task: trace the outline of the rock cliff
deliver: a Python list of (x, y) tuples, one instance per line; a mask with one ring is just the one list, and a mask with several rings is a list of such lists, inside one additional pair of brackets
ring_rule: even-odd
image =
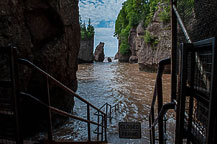
[(154, 37), (156, 43), (151, 43), (153, 42), (148, 43), (144, 41), (144, 39), (140, 39), (143, 40), (143, 41), (139, 44), (141, 44), (141, 48), (139, 48), (138, 53), (138, 62), (140, 70), (148, 70), (155, 71), (157, 70), (157, 66), (160, 60), (170, 57), (171, 45), (171, 36), (170, 23), (164, 24), (160, 19), (160, 14), (163, 10), (163, 4), (162, 4), (158, 6), (158, 10), (155, 13), (151, 22), (146, 29), (147, 34), (148, 33), (150, 33), (151, 36)]
[(92, 63), (94, 59), (93, 52), (94, 42), (94, 38), (86, 40), (81, 40), (80, 43), (80, 48), (78, 58), (78, 63)]
[(121, 41), (122, 40), (118, 39), (118, 51), (115, 56), (115, 59), (118, 59), (119, 62), (129, 62), (129, 57), (130, 59), (131, 54), (124, 54), (124, 55), (120, 53), (120, 49)]
[[(76, 73), (77, 69), (77, 60), (80, 44), (80, 28), (79, 21), (78, 0), (57, 0), (53, 1), (47, 0), (9, 0), (5, 1), (0, 1), (0, 46), (5, 46), (9, 44), (12, 44), (19, 48), (19, 57), (25, 58), (31, 61), (49, 73), (58, 80), (66, 85), (76, 91), (77, 87)], [(46, 90), (42, 87), (47, 85), (46, 84), (45, 78), (41, 77), (38, 73), (25, 67), (20, 67), (20, 77), (22, 85), (20, 85), (22, 90), (27, 92), (43, 100), (46, 94)], [(73, 96), (65, 94), (51, 82), (50, 87), (51, 101), (52, 105), (67, 111), (70, 112), (73, 106)], [(42, 109), (35, 104), (31, 104), (30, 100), (24, 100), (23, 105), (25, 112), (23, 113), (24, 117), (25, 125), (31, 125), (30, 129), (37, 125), (37, 121), (34, 125), (30, 123), (42, 118), (43, 112), (39, 110)]]
[[(160, 15), (163, 10), (164, 3), (163, 5), (162, 3), (158, 5), (158, 9), (155, 13), (151, 22), (147, 27), (145, 30), (143, 26), (143, 22), (141, 22), (138, 26), (131, 29), (130, 32), (128, 39), (128, 44), (129, 42), (131, 53), (131, 57), (127, 56), (128, 61), (132, 63), (136, 63), (138, 62), (140, 70), (155, 71), (160, 60), (170, 57), (171, 43), (171, 36), (170, 23), (166, 23), (166, 24), (160, 19)], [(145, 37), (148, 37), (148, 41), (144, 41)], [(120, 55), (119, 57), (119, 62), (120, 60)]]

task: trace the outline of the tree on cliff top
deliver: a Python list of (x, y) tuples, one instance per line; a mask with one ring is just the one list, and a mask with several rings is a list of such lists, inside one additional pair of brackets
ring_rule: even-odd
[(89, 18), (88, 24), (87, 28), (85, 22), (83, 23), (80, 17), (80, 23), (81, 35), (81, 39), (84, 40), (88, 40), (93, 38), (94, 37), (94, 33), (95, 33), (93, 25), (91, 25), (91, 19)]
[(149, 23), (150, 23), (155, 11), (157, 10), (157, 5), (160, 0), (126, 0), (128, 1), (124, 2), (121, 10), (117, 18), (115, 25), (115, 31), (114, 36), (118, 37), (121, 42), (120, 48), (120, 52), (122, 55), (129, 54), (130, 52), (130, 47), (128, 43), (128, 38), (131, 28), (136, 27), (142, 20), (144, 23), (145, 28)]

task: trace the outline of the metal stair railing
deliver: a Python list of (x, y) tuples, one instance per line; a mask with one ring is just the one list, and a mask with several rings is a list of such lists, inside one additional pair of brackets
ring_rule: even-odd
[[(10, 91), (10, 94), (6, 95), (1, 94), (0, 103), (0, 112), (1, 118), (0, 116), (1, 125), (0, 130), (1, 128), (0, 137), (0, 143), (9, 143), (12, 141), (16, 141), (16, 143), (23, 143), (23, 137), (21, 129), (20, 121), (19, 108), (19, 103), (17, 95), (18, 89), (17, 63), (16, 59), (17, 55), (17, 53), (15, 53), (15, 50), (12, 45), (9, 45), (5, 47), (0, 47), (1, 58), (1, 62), (0, 64), (2, 69), (7, 69), (7, 75), (5, 80), (5, 76), (2, 80), (1, 78), (0, 84), (1, 90), (6, 89), (4, 90)], [(2, 121), (6, 121), (3, 125)]]
[[(119, 111), (119, 102), (114, 105), (113, 106), (107, 103), (106, 103), (100, 107), (100, 110), (105, 109), (105, 113), (107, 117), (107, 119), (108, 117), (111, 123), (112, 115), (112, 110), (113, 108), (115, 113), (118, 109)], [(96, 135), (97, 133), (97, 140), (99, 140), (99, 135), (103, 135), (103, 134), (102, 130), (100, 133), (99, 127), (98, 125), (94, 132)], [(96, 112), (93, 114), (97, 116), (97, 120), (99, 124), (100, 116), (101, 116), (103, 115), (99, 114), (99, 112)]]
[[(150, 140), (151, 144), (155, 144), (155, 139), (156, 141), (155, 134), (155, 127), (158, 123), (158, 138), (159, 144), (162, 144), (166, 142), (165, 134), (166, 126), (166, 122), (164, 117), (168, 109), (174, 109), (174, 103), (170, 103), (163, 105), (163, 100), (162, 81), (162, 76), (164, 71), (164, 67), (167, 65), (170, 65), (171, 61), (170, 57), (169, 59), (165, 59), (159, 62), (158, 67), (157, 76), (152, 100), (151, 107), (149, 115), (149, 124)], [(158, 116), (159, 117), (155, 118), (155, 107), (156, 99), (158, 102)]]
[[(48, 127), (47, 131), (48, 135), (48, 139), (47, 141), (48, 143), (53, 141), (52, 122), (52, 118), (51, 114), (52, 112), (66, 117), (75, 119), (87, 123), (88, 135), (88, 142), (95, 142), (91, 140), (91, 129), (90, 124), (96, 125), (101, 128), (103, 134), (101, 136), (101, 141), (94, 141), (97, 142), (107, 142), (107, 114), (102, 111), (92, 104), (88, 102), (88, 101), (81, 97), (69, 88), (53, 77), (40, 68), (35, 65), (31, 62), (25, 59), (18, 58), (17, 55), (17, 50), (15, 47), (11, 47), (4, 50), (11, 52), (11, 60), (12, 58), (11, 67), (13, 70), (12, 79), (16, 79), (15, 83), (13, 81), (14, 100), (16, 102), (14, 106), (16, 111), (15, 110), (16, 117), (17, 142), (19, 143), (23, 143), (23, 139), (21, 131), (22, 131), (22, 127), (20, 127), (19, 114), (20, 107), (18, 102), (20, 97), (22, 96), (27, 97), (33, 100), (39, 104), (47, 108), (47, 117)], [(31, 69), (35, 70), (42, 75), (46, 77), (47, 84), (46, 85), (47, 97), (45, 102), (40, 100), (37, 98), (29, 94), (24, 92), (20, 92), (18, 86), (18, 64), (24, 65)], [(54, 83), (57, 86), (66, 92), (75, 97), (86, 104), (87, 106), (87, 119), (82, 118), (61, 110), (52, 106), (51, 107), (50, 98), (50, 89), (49, 91), (50, 85), (49, 87), (50, 82)], [(91, 115), (90, 114), (90, 108), (92, 108), (97, 111), (97, 113), (101, 115), (102, 119), (101, 123), (90, 120)], [(5, 85), (6, 83), (1, 81), (0, 85)]]

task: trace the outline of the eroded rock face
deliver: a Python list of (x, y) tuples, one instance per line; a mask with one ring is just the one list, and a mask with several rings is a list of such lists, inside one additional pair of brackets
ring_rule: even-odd
[(93, 52), (94, 42), (94, 38), (93, 38), (89, 40), (81, 40), (80, 44), (80, 48), (79, 52), (78, 61), (80, 63), (92, 63), (94, 59)]
[(160, 20), (159, 15), (162, 11), (163, 10), (162, 8), (163, 4), (159, 5), (158, 9), (155, 13), (152, 21), (148, 26), (146, 30), (147, 31), (153, 36), (156, 37), (157, 44), (146, 43), (144, 40), (143, 35), (142, 37), (139, 35), (139, 32), (137, 32), (138, 37), (140, 37), (141, 37), (137, 42), (138, 44), (137, 48), (138, 52), (138, 62), (140, 70), (148, 70), (155, 71), (157, 70), (157, 66), (160, 60), (170, 57), (171, 45), (171, 36), (170, 23), (166, 24), (165, 24)]
[[(6, 1), (0, 1), (0, 46), (5, 46), (11, 43), (17, 47), (19, 51), (19, 57), (25, 58), (31, 61), (70, 88), (76, 91), (77, 87), (76, 70), (77, 72), (77, 60), (80, 44), (80, 30), (79, 21), (78, 0), (57, 0), (53, 1), (47, 0), (8, 0)], [(45, 87), (46, 85), (46, 80), (37, 72), (25, 67), (20, 67), (20, 89), (37, 97), (42, 100), (44, 100), (47, 94)], [(73, 96), (67, 94), (62, 91), (50, 81), (50, 87), (51, 101), (52, 105), (69, 112), (71, 111), (74, 103), (73, 100)], [(24, 115), (24, 124), (34, 126), (30, 123), (42, 118), (43, 110), (37, 105), (28, 100), (24, 100), (23, 108), (25, 109)], [(28, 120), (27, 118), (25, 114), (28, 114)], [(37, 122), (33, 125), (37, 126)], [(32, 126), (31, 129), (35, 129)]]
[(105, 57), (104, 52), (104, 43), (102, 42), (101, 41), (97, 47), (96, 47), (94, 55), (94, 58), (96, 62), (103, 62)]
[(120, 53), (120, 49), (121, 41), (118, 37), (118, 51), (115, 56), (115, 58), (117, 58), (119, 62), (129, 62), (129, 57), (130, 59), (131, 54), (126, 54), (124, 55)]

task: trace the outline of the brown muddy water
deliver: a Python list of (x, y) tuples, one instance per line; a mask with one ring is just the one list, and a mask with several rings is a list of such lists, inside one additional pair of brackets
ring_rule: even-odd
[[(150, 109), (150, 105), (152, 100), (154, 85), (155, 83), (156, 73), (151, 73), (143, 72), (139, 71), (137, 64), (133, 64), (113, 62), (112, 63), (104, 62), (105, 63), (84, 64), (80, 64), (78, 70), (77, 74), (78, 84), (78, 88), (77, 93), (91, 103), (100, 108), (106, 102), (112, 105), (120, 103), (119, 112), (112, 113), (112, 119), (110, 123), (108, 120), (108, 142), (115, 144), (143, 144), (150, 143), (149, 139), (148, 120), (148, 116)], [(62, 140), (67, 140), (82, 141), (87, 140), (87, 124), (74, 120), (69, 120), (65, 125), (60, 128), (55, 130), (55, 139)], [(119, 139), (118, 128), (118, 122), (140, 122), (142, 126), (142, 139)], [(167, 143), (173, 143), (174, 137), (173, 138), (174, 118), (173, 120), (174, 115), (171, 111), (168, 115), (167, 127), (168, 139)], [(75, 98), (74, 114), (84, 118), (86, 118), (86, 105)], [(170, 88), (170, 75), (166, 74), (163, 77), (164, 102), (169, 102)], [(96, 116), (92, 115), (96, 111), (92, 110), (91, 119), (96, 121)], [(92, 140), (96, 140), (96, 134), (91, 133)], [(91, 131), (93, 131), (97, 128), (95, 126), (91, 126)]]

